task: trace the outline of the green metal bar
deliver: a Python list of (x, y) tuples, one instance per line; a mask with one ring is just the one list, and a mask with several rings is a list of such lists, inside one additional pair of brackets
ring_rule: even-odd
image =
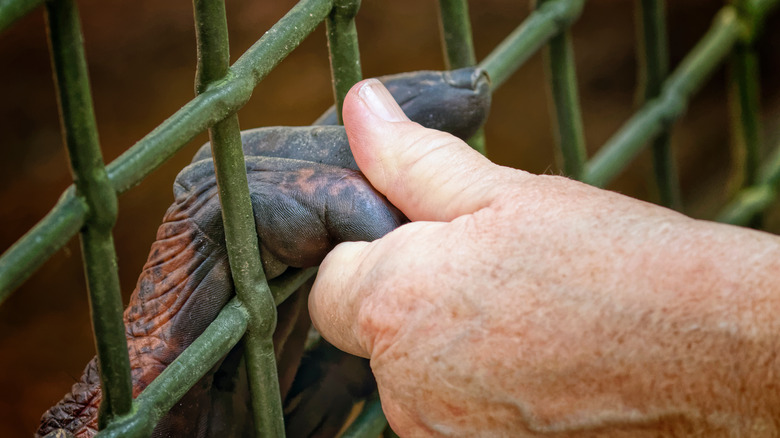
[[(659, 96), (661, 92), (663, 83), (668, 73), (668, 47), (665, 17), (665, 0), (639, 0), (637, 6), (639, 68), (642, 102), (647, 102)], [(658, 188), (661, 205), (681, 211), (682, 205), (677, 171), (671, 147), (669, 130), (664, 130), (652, 141), (653, 163), (656, 184)]]
[(255, 424), (258, 436), (285, 436), (279, 386), (272, 337), (277, 321), (276, 308), (261, 264), (258, 238), (255, 229), (237, 116), (233, 115), (213, 127), (210, 131), (212, 149), (221, 204), (229, 260), (237, 295), (250, 314), (249, 326), (244, 341), (246, 345), (246, 358)]
[[(756, 34), (755, 28), (757, 23), (749, 2), (744, 0), (736, 0), (732, 2), (747, 25), (747, 30), (736, 45), (729, 62), (730, 81), (729, 86), (729, 103), (732, 134), (732, 166), (731, 185), (734, 189), (755, 186), (758, 181), (762, 150), (760, 116), (760, 99), (758, 61), (754, 45)], [(756, 214), (745, 225), (760, 229), (763, 220), (761, 214)], [(742, 192), (736, 199), (744, 199), (746, 193)], [(746, 213), (754, 208), (743, 208)], [(760, 207), (761, 211), (766, 207)]]
[(486, 70), (491, 80), (491, 87), (494, 92), (529, 58), (550, 39), (566, 29), (580, 16), (585, 0), (551, 0), (546, 2), (528, 16), (529, 17), (494, 49), (479, 65)]
[[(233, 298), (220, 312), (217, 317), (202, 334), (169, 365), (134, 401), (132, 414), (119, 418), (97, 435), (102, 438), (113, 437), (131, 438), (149, 436), (159, 420), (176, 403), (223, 357), (234, 347), (246, 332), (250, 314), (237, 298)], [(270, 281), (269, 285), (276, 304), (281, 303), (294, 292), (307, 280), (316, 273), (317, 268), (293, 270)]]
[[(439, 0), (439, 23), (446, 68), (450, 70), (472, 66), (476, 64), (476, 59), (473, 44), (467, 0)], [(467, 141), (470, 146), (482, 154), (486, 155), (486, 150), (484, 129), (480, 128), (474, 136)]]
[(761, 32), (764, 24), (764, 20), (766, 16), (777, 4), (777, 0), (730, 0), (731, 4), (737, 9), (739, 14), (746, 22), (746, 31), (744, 37), (744, 41), (751, 41), (755, 39), (757, 35)]
[(21, 239), (8, 249), (0, 260), (0, 306), (9, 297), (11, 293), (36, 271), (48, 258), (52, 254), (62, 247), (78, 232), (86, 217), (87, 211), (87, 205), (83, 198), (75, 195), (75, 189), (71, 186), (60, 198), (54, 208)]
[(274, 304), (279, 305), (284, 301), (294, 292), (309, 279), (315, 275), (318, 269), (316, 266), (311, 268), (299, 269), (288, 268), (288, 270), (280, 276), (269, 281), (269, 286), (272, 292), (274, 299)]
[[(256, 436), (284, 436), (284, 425), (272, 335), (276, 325), (277, 314), (275, 304), (263, 270), (249, 191), (239, 125), (238, 116), (234, 114), (210, 127), (209, 132), (224, 226), (227, 251), (237, 296), (249, 313), (249, 323), (244, 337), (246, 362)], [(229, 50), (224, 0), (194, 0), (196, 31), (198, 42), (198, 69), (196, 90), (202, 92), (213, 82), (221, 81), (228, 72)]]
[(134, 401), (132, 414), (117, 419), (96, 436), (102, 438), (137, 438), (150, 436), (158, 421), (208, 372), (236, 345), (246, 331), (249, 318), (248, 312), (237, 299), (233, 298), (220, 312), (214, 322), (154, 380), (144, 390)]
[[(205, 129), (239, 109), (250, 97), (255, 85), (310, 34), (331, 10), (331, 0), (302, 0), (278, 22), (233, 65), (228, 74), (229, 79), (214, 85), (184, 106), (105, 168), (116, 192), (121, 194), (136, 185)], [(0, 302), (4, 299), (38, 267), (65, 244), (83, 224), (84, 214), (75, 214), (76, 208), (69, 202), (66, 209), (58, 206), (0, 257)], [(60, 208), (72, 213), (60, 218), (54, 218)]]
[(733, 177), (736, 182), (734, 187), (754, 185), (757, 181), (761, 157), (761, 148), (759, 110), (759, 84), (757, 56), (754, 49), (748, 44), (738, 43), (730, 61), (730, 69), (732, 78), (730, 90), (730, 105), (734, 144), (734, 166)]
[(765, 163), (759, 171), (759, 184), (766, 184), (776, 186), (780, 183), (780, 145), (777, 145), (772, 154), (765, 161)]
[(762, 148), (760, 116), (760, 93), (758, 60), (755, 49), (755, 42), (761, 23), (759, 14), (766, 13), (761, 8), (761, 2), (745, 0), (732, 0), (733, 5), (746, 25), (746, 29), (737, 43), (730, 59), (730, 80), (729, 95), (733, 141), (733, 155), (732, 186), (736, 188), (754, 185), (758, 182)]
[(333, 0), (301, 0), (295, 6), (240, 57), (231, 68), (231, 72), (239, 77), (247, 77), (251, 78), (253, 86), (257, 84), (283, 59), (303, 41), (328, 15), (331, 11), (333, 6)]
[(45, 0), (0, 0), (0, 32), (2, 32), (12, 25), (14, 22), (23, 17), (40, 5), (44, 3)]
[(746, 226), (750, 224), (753, 219), (771, 205), (777, 198), (777, 189), (769, 185), (756, 185), (741, 190), (721, 211), (716, 217), (716, 221), (735, 225)]
[[(551, 92), (555, 110), (556, 138), (559, 148), (564, 173), (568, 176), (575, 179), (581, 179), (584, 169), (586, 154), (584, 131), (577, 88), (576, 71), (571, 40), (570, 31), (566, 30), (550, 39), (547, 54), (548, 68), (547, 74), (550, 82)], [(542, 8), (549, 0), (542, 0), (537, 7)]]
[(707, 33), (684, 59), (664, 84), (662, 92), (658, 99), (649, 102), (628, 121), (599, 151), (587, 164), (584, 181), (592, 185), (601, 187), (609, 183), (647, 143), (647, 139), (652, 138), (668, 128), (685, 110), (689, 98), (695, 93), (714, 70), (730, 52), (743, 29), (743, 25), (740, 21), (733, 7), (725, 6), (717, 15), (711, 28)]
[(362, 75), (357, 33), (354, 19), (360, 7), (360, 0), (335, 0), (332, 10), (326, 20), (326, 29), (330, 58), (331, 73), (335, 103), (339, 124), (344, 124), (341, 113), (344, 99), (350, 88), (362, 79)]
[(439, 23), (446, 68), (450, 70), (471, 66), (476, 64), (476, 58), (473, 43), (467, 0), (439, 0)]
[(716, 216), (716, 221), (737, 225), (746, 226), (750, 224), (756, 216), (762, 212), (776, 201), (780, 184), (780, 145), (775, 148), (772, 155), (759, 170), (757, 184), (742, 189)]
[(84, 196), (87, 206), (85, 225), (81, 232), (81, 238), (95, 341), (101, 380), (102, 398), (100, 406), (99, 427), (103, 427), (115, 417), (130, 412), (132, 400), (129, 359), (122, 316), (122, 305), (112, 231), (117, 215), (117, 199), (106, 173), (99, 146), (77, 8), (74, 0), (57, 0), (46, 2), (48, 32), (62, 127), (77, 191)]
[(224, 80), (214, 84), (175, 113), (108, 166), (108, 171), (116, 190), (121, 193), (134, 186), (196, 136), (215, 123), (234, 113), (248, 101), (255, 86), (309, 35), (328, 14), (332, 6), (330, 0), (302, 0), (272, 27), (233, 64)]
[(367, 401), (357, 418), (353, 422), (344, 432), (340, 437), (343, 438), (354, 438), (375, 437), (380, 436), (388, 425), (388, 423), (382, 410), (381, 403), (379, 397), (375, 396)]
[(193, 0), (197, 50), (197, 62), (195, 86), (196, 95), (203, 93), (211, 82), (221, 80), (227, 75), (230, 61), (228, 34), (224, 1), (220, 0)]

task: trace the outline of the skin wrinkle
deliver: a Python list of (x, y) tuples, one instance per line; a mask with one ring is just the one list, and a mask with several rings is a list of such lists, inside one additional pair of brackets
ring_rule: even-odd
[(151, 254), (145, 265), (143, 266), (142, 270), (153, 269), (164, 269), (169, 264), (178, 262), (177, 257), (182, 247), (181, 241), (185, 239), (187, 245), (192, 245), (195, 243), (187, 234), (179, 234), (168, 237), (162, 241), (158, 241), (160, 245), (153, 245)]
[[(216, 189), (212, 175), (188, 179), (196, 187), (208, 186), (210, 190), (193, 190), (209, 199), (197, 202), (179, 192), (176, 204), (168, 211), (157, 235), (166, 241), (155, 243), (125, 315), (126, 329), (134, 387), (133, 392), (135, 397), (173, 361), (189, 342), (189, 335), (175, 328), (183, 324), (193, 328), (189, 319), (183, 319), (183, 309), (193, 304), (197, 292), (205, 287), (205, 282), (226, 256), (210, 235), (220, 232), (221, 217), (208, 211), (218, 211), (218, 199), (212, 195)], [(344, 229), (359, 239), (368, 229), (351, 227), (350, 217), (362, 217), (373, 209), (388, 208), (386, 199), (374, 191), (356, 172), (297, 160), (278, 160), (276, 165), (272, 162), (261, 163), (271, 171), (249, 171), (250, 183), (254, 194), (266, 193), (264, 187), (270, 183), (280, 194), (268, 194), (273, 202), (284, 199), (292, 201), (295, 205), (280, 204), (288, 211), (280, 212), (271, 207), (260, 212), (282, 213), (289, 220), (269, 225), (287, 227), (303, 216), (302, 223), (293, 227), (310, 233), (312, 222), (321, 230), (307, 238), (305, 233), (293, 237), (298, 243), (281, 240), (276, 243), (271, 239), (262, 239), (272, 252), (285, 256), (277, 248), (302, 248), (302, 252), (293, 256), (315, 265), (332, 245), (341, 241)], [(395, 213), (368, 216), (378, 221), (378, 229), (391, 229), (398, 225), (402, 215)], [(323, 223), (316, 212), (321, 210), (328, 205), (337, 221)], [(332, 203), (329, 199), (333, 197), (359, 197), (359, 201)], [(198, 306), (218, 310), (222, 305), (208, 305), (199, 298)], [(322, 246), (311, 245), (322, 235), (327, 238)], [(197, 385), (191, 397), (202, 397), (204, 393)], [(293, 266), (304, 266), (284, 256), (280, 258)], [(317, 254), (311, 262), (307, 261), (306, 251)], [(210, 165), (190, 168), (209, 170)], [(229, 293), (217, 291), (228, 300)], [(168, 428), (164, 418), (159, 427)], [(91, 432), (83, 429), (80, 433), (88, 436)], [(168, 218), (174, 219), (173, 225), (168, 226)], [(339, 231), (329, 227), (345, 227)], [(267, 231), (258, 228), (261, 235)], [(192, 318), (194, 314), (189, 312), (187, 318)], [(333, 181), (339, 181), (334, 189)]]
[[(409, 145), (405, 152), (408, 154), (413, 154), (411, 159), (407, 159), (404, 173), (397, 176), (389, 181), (404, 180), (409, 175), (419, 173), (427, 176), (422, 179), (424, 183), (434, 183), (441, 186), (447, 186), (449, 181), (446, 180), (442, 181), (438, 180), (439, 176), (435, 175), (430, 175), (430, 168), (429, 164), (431, 160), (446, 158), (446, 154), (441, 153), (451, 146), (452, 142), (456, 141), (456, 137), (448, 138), (443, 138), (435, 132), (421, 138), (413, 138), (408, 140), (402, 137), (400, 141), (404, 144)], [(421, 205), (422, 201), (417, 193), (404, 193), (405, 200), (397, 199), (390, 199), (393, 204), (398, 205), (408, 204), (417, 205)], [(473, 172), (464, 171), (462, 175), (473, 175), (478, 172)], [(410, 217), (411, 220), (423, 220), (427, 218)], [(423, 154), (415, 153), (415, 149), (426, 151)], [(393, 168), (398, 168), (395, 162), (390, 164)], [(388, 165), (384, 164), (382, 169), (386, 169)], [(425, 149), (417, 145), (426, 145)], [(421, 166), (423, 170), (418, 170)]]
[[(136, 335), (136, 329), (140, 330), (145, 335), (153, 334), (164, 328), (167, 322), (180, 311), (192, 294), (180, 293), (184, 288), (196, 289), (202, 279), (198, 279), (196, 283), (190, 283), (190, 275), (209, 260), (207, 256), (195, 257), (182, 251), (179, 255), (179, 259), (187, 262), (183, 265), (185, 272), (175, 267), (167, 273), (163, 280), (159, 280), (161, 274), (156, 274), (157, 279), (142, 278), (139, 282), (140, 291), (153, 291), (152, 295), (144, 294), (144, 299), (141, 303), (140, 313), (136, 314), (131, 312), (126, 316), (126, 323), (129, 331)], [(152, 284), (149, 288), (143, 286), (146, 284)], [(163, 284), (164, 288), (156, 287)]]
[[(208, 274), (200, 278), (196, 277), (193, 283), (191, 274), (210, 261), (208, 257), (202, 257), (202, 260), (194, 264), (189, 264), (187, 267), (188, 272), (186, 277), (182, 278), (167, 294), (176, 298), (171, 305), (166, 306), (164, 314), (169, 316), (165, 321), (171, 320), (172, 318), (179, 317), (181, 309), (189, 303), (193, 298), (194, 294), (186, 293), (186, 290), (197, 290), (202, 284)], [(179, 293), (173, 294), (169, 293), (175, 291)], [(196, 260), (201, 257), (192, 257)]]
[[(181, 314), (195, 299), (200, 303), (194, 312), (211, 312), (219, 309), (217, 296), (227, 300), (232, 292), (228, 268), (223, 264), (224, 254), (213, 255), (208, 248), (222, 246), (224, 242), (221, 237), (221, 218), (217, 211), (216, 185), (212, 178), (213, 166), (207, 161), (192, 164), (183, 171), (174, 186), (176, 204), (166, 214), (165, 221), (170, 223), (158, 229), (158, 238), (166, 238), (165, 244), (187, 243), (181, 249), (192, 256), (190, 262), (180, 265), (169, 251), (154, 249), (145, 269), (146, 276), (164, 279), (162, 286), (155, 283), (143, 298), (139, 289), (134, 294), (126, 314), (139, 315), (143, 312), (168, 312), (166, 317), (151, 319), (158, 323), (168, 318), (165, 323), (170, 330), (161, 328), (149, 336), (140, 336), (129, 340), (133, 364), (134, 390), (136, 394), (179, 353), (174, 350), (187, 344), (187, 337), (194, 328), (189, 318), (199, 320), (206, 317), (198, 313)], [(364, 178), (346, 178), (355, 172), (338, 173), (323, 164), (313, 168), (310, 163), (281, 158), (277, 160), (249, 158), (248, 163), (250, 181), (254, 173), (272, 175), (268, 182), (261, 178), (249, 184), (253, 193), (271, 193), (265, 186), (274, 184), (283, 192), (293, 191), (296, 204), (306, 204), (315, 225), (325, 227), (325, 239), (335, 244), (346, 235), (361, 240), (370, 240), (406, 221), (399, 212), (386, 204), (386, 199), (368, 187)], [(208, 392), (213, 374), (197, 384), (162, 422), (156, 433), (189, 433), (187, 419), (197, 419), (201, 433), (208, 425), (208, 407), (188, 416), (186, 406), (194, 406), (201, 402), (211, 402)], [(329, 144), (319, 140), (308, 144), (319, 160), (331, 160), (334, 147), (343, 149), (345, 142)], [(188, 229), (192, 234), (192, 242), (167, 240), (171, 233), (186, 233)], [(472, 133), (481, 123), (488, 108), (484, 104), (482, 114), (467, 123)], [(279, 213), (272, 208), (258, 211), (253, 198), (257, 224), (264, 223), (266, 212)], [(459, 91), (470, 99), (479, 93), (459, 85)], [(197, 279), (183, 282), (180, 276), (184, 271)], [(338, 188), (335, 201), (329, 200), (323, 203), (323, 195), (334, 196), (334, 188)], [(337, 131), (323, 131), (318, 133), (324, 140)], [(317, 221), (319, 212), (327, 212), (327, 222)], [(413, 101), (421, 106), (437, 99), (422, 99)], [(349, 159), (338, 158), (334, 161), (350, 167)], [(272, 144), (267, 148), (284, 153), (286, 146), (279, 148)], [(487, 88), (483, 86), (480, 92), (489, 101)], [(184, 298), (173, 299), (168, 294), (189, 295)], [(368, 218), (366, 223), (351, 220), (363, 216)], [(215, 284), (211, 274), (220, 277), (221, 285)], [(458, 105), (437, 105), (436, 110), (453, 107)], [(337, 179), (319, 178), (323, 174), (335, 175)], [(430, 97), (449, 96), (445, 90)], [(303, 245), (301, 253), (310, 250), (311, 246)], [(203, 265), (207, 261), (215, 263), (213, 268)], [(292, 246), (300, 245), (300, 240), (293, 239)], [(448, 117), (444, 116), (438, 122), (447, 123)], [(285, 195), (275, 198), (275, 202), (285, 199)], [(277, 142), (290, 138), (285, 134)], [(81, 431), (89, 436), (95, 431)], [(207, 257), (199, 261), (197, 254)], [(348, 202), (339, 200), (346, 195)], [(281, 134), (282, 127), (273, 133)], [(274, 252), (273, 245), (266, 252)], [(309, 176), (306, 166), (313, 171)], [(156, 296), (155, 300), (142, 301)], [(200, 275), (205, 268), (210, 271)], [(140, 322), (145, 317), (136, 316)], [(357, 191), (356, 186), (366, 187)], [(139, 358), (146, 355), (146, 362)], [(437, 302), (431, 299), (431, 307)], [(208, 321), (196, 321), (196, 325)], [(473, 107), (471, 100), (467, 106)]]
[[(475, 204), (480, 212), (441, 226), (444, 238), (436, 227), (405, 226), (357, 252), (333, 255), (342, 264), (361, 259), (356, 268), (345, 269), (327, 282), (328, 267), (322, 266), (323, 290), (339, 290), (342, 281), (360, 300), (341, 307), (357, 306), (359, 338), (370, 357), (392, 427), (411, 436), (454, 430), (458, 436), (507, 436), (513, 426), (531, 436), (673, 436), (695, 433), (706, 436), (743, 435), (775, 420), (778, 393), (764, 390), (766, 372), (751, 369), (773, 360), (777, 346), (768, 335), (776, 331), (777, 322), (755, 320), (770, 316), (756, 309), (778, 308), (772, 284), (753, 283), (760, 291), (745, 290), (744, 281), (753, 272), (778, 272), (778, 239), (698, 221), (668, 211), (556, 177), (507, 177), (518, 190), (500, 200), (514, 202), (514, 208), (482, 209), (470, 195), (487, 187), (456, 176), (459, 167), (450, 162), (426, 164), (446, 175), (438, 178), (468, 194), (450, 200), (446, 184), (431, 184), (430, 174), (413, 170), (425, 162), (425, 151), (408, 157), (382, 140), (396, 136), (410, 124), (357, 123), (354, 119), (373, 120), (370, 112), (357, 110), (358, 98), (345, 102), (345, 121), (358, 161), (371, 180), (415, 220), (431, 214), (454, 216)], [(463, 401), (458, 408), (482, 413), (521, 410), (524, 414), (505, 423), (473, 423), (462, 429), (447, 429), (460, 423), (449, 413), (434, 410), (459, 398), (450, 391), (460, 381), (430, 358), (437, 339), (462, 339), (460, 320), (425, 313), (432, 303), (456, 307), (447, 297), (459, 294), (478, 295), (495, 291), (484, 303), (491, 318), (475, 347), (458, 357), (458, 349), (449, 345), (442, 355), (466, 374), (488, 362), (499, 366), (485, 366), (499, 375), (476, 375), (465, 394), (481, 394), (480, 388), (492, 388), (503, 405), (476, 396)], [(465, 256), (446, 247), (447, 240), (470, 240), (464, 231), (472, 221), (493, 215), (500, 229), (480, 221), (486, 236), (477, 238), (473, 246), (492, 250)], [(485, 282), (469, 289), (451, 269), (443, 269), (443, 259)], [(404, 191), (407, 186), (435, 187), (410, 203)], [(404, 300), (424, 302), (420, 309), (397, 305)], [(511, 275), (495, 267), (497, 260), (513, 268)], [(341, 324), (345, 315), (334, 312), (335, 322)], [(417, 132), (419, 138), (430, 139), (431, 132)], [(440, 152), (445, 140), (429, 147)], [(448, 384), (432, 385), (432, 376)], [(500, 289), (513, 290), (513, 294), (500, 294)], [(439, 326), (424, 323), (435, 318)]]

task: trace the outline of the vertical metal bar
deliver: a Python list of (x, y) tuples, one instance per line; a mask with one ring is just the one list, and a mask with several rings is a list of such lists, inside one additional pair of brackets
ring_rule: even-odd
[(752, 44), (740, 42), (736, 46), (730, 60), (731, 79), (730, 96), (730, 106), (735, 156), (735, 166), (733, 175), (737, 183), (734, 187), (754, 185), (758, 178), (758, 171), (761, 160), (761, 147), (759, 109), (759, 91), (758, 60)]
[(210, 128), (210, 135), (222, 208), (226, 240), (232, 275), (238, 297), (250, 313), (250, 321), (244, 340), (246, 347), (246, 359), (250, 390), (252, 395), (252, 408), (258, 436), (284, 436), (284, 429), (279, 386), (272, 337), (277, 321), (276, 307), (261, 264), (258, 238), (255, 230), (239, 129), (238, 118), (234, 115)]
[(57, 0), (46, 3), (48, 33), (63, 132), (77, 192), (85, 198), (88, 209), (84, 227), (81, 232), (81, 239), (102, 388), (99, 427), (103, 427), (114, 418), (130, 412), (132, 400), (129, 359), (122, 317), (122, 306), (112, 232), (117, 213), (117, 199), (104, 167), (100, 150), (88, 79), (87, 69), (77, 8), (74, 0)]
[(586, 166), (584, 181), (592, 185), (601, 187), (610, 182), (647, 143), (646, 139), (651, 138), (664, 130), (683, 113), (689, 99), (729, 54), (743, 29), (743, 24), (732, 7), (726, 6), (717, 14), (709, 31), (686, 56), (664, 83), (661, 94), (658, 98), (646, 104), (625, 123), (589, 161)]
[[(570, 31), (567, 29), (551, 39), (547, 50), (548, 74), (555, 113), (556, 135), (564, 173), (568, 176), (575, 179), (581, 179), (586, 158), (586, 151), (582, 119), (577, 89), (576, 72), (571, 41)], [(541, 0), (538, 7), (542, 7), (547, 1)]]
[(468, 8), (468, 4), (467, 0), (439, 0), (439, 20), (443, 50), (444, 50), (446, 69), (456, 69), (471, 66), (476, 64), (476, 59), (473, 44)]
[(224, 1), (220, 0), (193, 0), (197, 49), (197, 65), (195, 81), (195, 89), (196, 95), (202, 94), (212, 81), (217, 81), (224, 78), (227, 74), (230, 62), (228, 34)]
[(566, 29), (580, 16), (585, 0), (548, 0), (541, 5), (492, 51), (479, 65), (486, 70), (491, 80), (491, 88), (494, 92), (529, 58), (544, 44), (551, 38)]
[[(732, 148), (733, 162), (731, 175), (732, 187), (736, 189), (755, 186), (759, 181), (759, 169), (763, 147), (761, 139), (760, 106), (760, 90), (758, 66), (758, 59), (755, 49), (755, 39), (760, 26), (760, 21), (756, 14), (761, 12), (756, 3), (748, 0), (733, 0), (732, 2), (745, 24), (745, 30), (737, 43), (729, 61), (730, 82), (729, 87), (729, 102), (732, 137)], [(760, 228), (763, 221), (762, 214), (755, 214), (746, 221), (750, 227)]]
[(333, 8), (326, 19), (326, 30), (328, 42), (334, 96), (339, 124), (343, 124), (342, 109), (344, 99), (350, 88), (362, 79), (362, 74), (357, 33), (354, 19), (361, 5), (361, 0), (338, 0), (334, 2)]
[[(257, 436), (284, 436), (284, 429), (279, 387), (272, 338), (277, 316), (273, 298), (265, 276), (260, 258), (259, 243), (255, 228), (237, 115), (233, 114), (213, 126), (209, 131), (223, 218), (228, 256), (238, 299), (245, 305), (250, 317), (244, 340), (246, 347), (246, 361)], [(198, 46), (198, 68), (196, 90), (203, 93), (211, 82), (223, 79), (228, 72), (229, 50), (224, 0), (194, 0), (194, 8)]]
[[(439, 0), (439, 23), (446, 68), (451, 70), (476, 65), (476, 58), (474, 50), (469, 16), (467, 0)], [(484, 129), (480, 128), (477, 132), (468, 142), (470, 146), (484, 155), (486, 151)]]
[(38, 6), (44, 2), (44, 0), (2, 0), (0, 3), (0, 33), (12, 25), (15, 21), (25, 16)]
[[(642, 101), (647, 102), (659, 96), (663, 83), (668, 73), (668, 46), (665, 19), (665, 0), (639, 0), (637, 7), (638, 52), (639, 70)], [(682, 207), (678, 176), (670, 142), (670, 134), (669, 130), (664, 130), (653, 141), (652, 147), (655, 178), (658, 189), (661, 204), (679, 211)]]

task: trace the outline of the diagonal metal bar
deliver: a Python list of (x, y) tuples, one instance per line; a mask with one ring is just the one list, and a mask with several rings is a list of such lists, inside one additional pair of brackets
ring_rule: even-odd
[(102, 438), (138, 438), (150, 436), (159, 420), (224, 356), (237, 344), (246, 330), (249, 317), (248, 312), (235, 297), (222, 309), (217, 317), (196, 340), (157, 377), (153, 380), (135, 400), (132, 413), (123, 417), (119, 417), (96, 436)]
[(750, 224), (755, 217), (766, 209), (776, 201), (780, 187), (780, 145), (778, 145), (762, 167), (758, 170), (757, 184), (741, 189), (727, 205), (723, 207), (717, 215), (715, 220), (726, 223), (745, 226)]
[[(116, 193), (122, 193), (133, 187), (177, 152), (197, 135), (239, 109), (250, 97), (255, 86), (310, 33), (330, 12), (332, 5), (330, 0), (302, 0), (294, 7), (255, 43), (230, 69), (227, 79), (211, 87), (184, 106), (106, 167), (110, 179)], [(60, 204), (0, 257), (0, 302), (28, 278), (30, 274), (67, 242), (83, 224), (84, 216), (80, 211), (79, 202), (69, 200), (68, 188), (65, 193)], [(68, 215), (58, 218), (57, 211), (66, 211)]]
[(529, 58), (553, 37), (568, 28), (581, 14), (584, 0), (551, 0), (546, 2), (530, 14), (528, 18), (495, 48), (479, 65), (486, 70), (491, 80), (491, 88), (493, 92), (497, 89)]
[(733, 225), (748, 226), (756, 216), (765, 210), (776, 201), (778, 194), (777, 187), (767, 184), (760, 184), (753, 186), (747, 187), (739, 191), (729, 203), (720, 210), (715, 219), (716, 221)]
[(647, 143), (647, 138), (652, 138), (667, 129), (669, 125), (683, 114), (689, 99), (728, 55), (736, 42), (744, 25), (739, 19), (733, 7), (727, 5), (717, 15), (709, 31), (683, 60), (664, 84), (662, 93), (658, 98), (648, 103), (621, 127), (617, 133), (609, 140), (587, 164), (584, 181), (592, 185), (602, 187), (609, 183), (641, 150)]
[(316, 274), (318, 269), (317, 267), (299, 269), (289, 268), (281, 275), (268, 282), (276, 305), (279, 305), (308, 280)]
[(57, 203), (48, 214), (31, 229), (26, 235), (7, 250), (0, 259), (0, 305), (30, 276), (47, 260), (49, 256), (64, 246), (79, 230), (84, 223), (87, 213), (87, 205), (83, 197), (75, 195), (75, 187), (71, 186), (61, 196)]
[(117, 215), (117, 199), (106, 173), (100, 149), (88, 78), (77, 7), (74, 0), (54, 0), (46, 3), (46, 18), (63, 134), (68, 151), (76, 189), (86, 202), (85, 226), (81, 229), (81, 242), (88, 288), (91, 314), (101, 380), (102, 399), (100, 406), (99, 427), (103, 427), (114, 418), (130, 411), (132, 398), (129, 360), (122, 316), (122, 305), (112, 231)]
[(12, 25), (14, 22), (23, 17), (40, 5), (43, 4), (45, 0), (0, 0), (0, 32), (2, 32)]
[[(250, 314), (236, 297), (222, 309), (217, 317), (201, 335), (166, 368), (134, 401), (132, 412), (128, 415), (121, 417), (98, 434), (99, 438), (116, 437), (129, 438), (149, 436), (159, 420), (177, 402), (223, 357), (236, 345), (246, 331)], [(270, 281), (269, 285), (276, 304), (281, 303), (317, 272), (316, 268), (292, 270)]]
[(352, 438), (375, 437), (380, 436), (385, 429), (389, 427), (388, 423), (382, 410), (381, 403), (377, 394), (372, 398), (367, 400), (361, 411), (352, 423), (340, 436), (342, 438)]

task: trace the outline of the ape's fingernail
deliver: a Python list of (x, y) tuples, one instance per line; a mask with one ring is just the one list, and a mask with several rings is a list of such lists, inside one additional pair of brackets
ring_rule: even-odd
[(409, 120), (400, 107), (389, 92), (379, 80), (375, 79), (368, 79), (359, 89), (358, 94), (363, 101), (373, 113), (382, 119), (390, 122), (405, 121)]

